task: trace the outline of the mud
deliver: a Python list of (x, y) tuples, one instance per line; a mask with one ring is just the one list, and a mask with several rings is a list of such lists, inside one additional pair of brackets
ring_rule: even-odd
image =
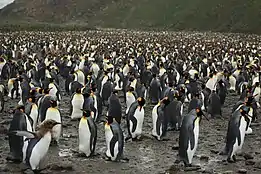
[[(224, 141), (226, 134), (228, 119), (230, 117), (232, 108), (238, 99), (238, 96), (229, 94), (226, 100), (225, 106), (223, 108), (223, 113), (224, 119), (210, 120), (209, 122), (205, 119), (202, 120), (200, 130), (199, 143), (196, 155), (193, 160), (193, 164), (200, 165), (201, 169), (194, 171), (190, 171), (184, 168), (182, 164), (174, 164), (177, 158), (178, 138), (179, 133), (172, 131), (168, 132), (167, 137), (168, 141), (158, 141), (151, 136), (152, 124), (151, 112), (153, 106), (148, 104), (145, 109), (146, 113), (144, 123), (142, 140), (137, 142), (126, 142), (124, 152), (129, 161), (125, 163), (123, 162), (118, 163), (105, 161), (103, 157), (105, 150), (105, 143), (103, 123), (98, 124), (98, 137), (96, 151), (97, 155), (89, 159), (78, 156), (76, 152), (78, 148), (78, 121), (70, 121), (69, 112), (69, 96), (64, 94), (60, 105), (63, 121), (63, 135), (58, 147), (51, 146), (46, 160), (47, 164), (46, 169), (41, 173), (51, 173), (55, 174), (61, 173), (68, 174), (72, 173), (77, 174), (90, 173), (94, 174), (103, 173), (156, 173), (164, 173), (177, 174), (186, 173), (190, 174), (197, 173), (252, 173), (261, 173), (261, 131), (258, 122), (252, 125), (253, 135), (247, 135), (243, 147), (242, 154), (237, 156), (237, 162), (232, 164), (226, 162), (226, 156), (221, 156), (217, 154), (224, 145)], [(12, 116), (10, 112), (17, 104), (19, 100), (11, 100), (6, 97), (7, 102), (5, 107), (5, 111), (1, 114), (0, 121), (0, 129), (1, 133), (0, 142), (0, 173), (11, 173), (16, 174), (21, 173), (22, 165), (12, 164), (8, 163), (5, 159), (9, 151), (8, 140), (6, 133)], [(123, 110), (125, 105), (122, 102)], [(29, 170), (25, 173), (32, 173)], [(124, 122), (122, 126), (125, 130)]]

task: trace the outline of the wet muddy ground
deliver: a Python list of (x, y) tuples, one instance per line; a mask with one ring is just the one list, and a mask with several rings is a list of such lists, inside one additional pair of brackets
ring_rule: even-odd
[[(93, 174), (104, 173), (156, 173), (164, 173), (177, 174), (186, 173), (190, 174), (197, 173), (257, 173), (261, 173), (261, 127), (258, 122), (252, 125), (253, 135), (247, 135), (243, 147), (242, 153), (237, 158), (238, 162), (231, 164), (226, 162), (226, 156), (221, 156), (217, 154), (224, 145), (228, 121), (233, 106), (239, 97), (230, 94), (227, 98), (223, 111), (224, 120), (221, 119), (208, 121), (204, 118), (201, 123), (198, 149), (192, 163), (201, 165), (201, 169), (197, 171), (186, 171), (182, 164), (174, 164), (177, 157), (178, 139), (179, 133), (173, 131), (168, 133), (166, 138), (170, 140), (160, 142), (151, 137), (152, 123), (151, 112), (153, 106), (149, 105), (145, 107), (146, 112), (143, 130), (143, 136), (142, 141), (125, 143), (125, 155), (130, 161), (126, 163), (120, 163), (108, 162), (103, 159), (103, 155), (105, 151), (105, 147), (104, 128), (102, 123), (98, 124), (98, 138), (96, 148), (97, 156), (87, 159), (79, 156), (73, 152), (78, 150), (78, 121), (70, 121), (69, 112), (69, 96), (63, 96), (60, 108), (63, 120), (63, 135), (58, 147), (54, 146), (50, 147), (47, 159), (47, 168), (41, 173), (62, 173), (67, 174), (71, 173), (78, 174), (89, 173)], [(12, 173), (16, 174), (21, 173), (21, 165), (7, 163), (5, 159), (9, 153), (8, 139), (5, 134), (9, 126), (9, 123), (12, 117), (9, 112), (17, 106), (18, 100), (11, 100), (6, 98), (7, 101), (4, 113), (1, 114), (0, 121), (0, 129), (1, 133), (0, 142), (0, 173)], [(25, 173), (31, 173), (30, 170)], [(122, 126), (125, 129), (124, 123)]]

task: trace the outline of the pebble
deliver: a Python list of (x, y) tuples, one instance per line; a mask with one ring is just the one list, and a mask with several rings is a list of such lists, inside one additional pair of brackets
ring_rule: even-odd
[(218, 154), (220, 152), (217, 150), (210, 150), (211, 153)]
[(209, 160), (209, 156), (203, 155), (201, 155), (200, 158), (200, 160), (207, 161)]
[(247, 172), (247, 170), (245, 169), (239, 169), (237, 173), (246, 174)]
[(246, 163), (244, 164), (249, 165), (254, 165), (256, 162), (253, 160), (251, 159), (244, 162)]
[(254, 168), (261, 169), (261, 161), (259, 161), (255, 163)]

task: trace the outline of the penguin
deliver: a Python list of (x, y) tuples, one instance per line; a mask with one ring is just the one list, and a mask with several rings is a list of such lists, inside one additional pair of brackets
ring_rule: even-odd
[[(25, 140), (25, 138), (14, 135), (8, 135), (9, 137), (10, 156), (8, 156), (6, 160), (20, 163), (20, 162), (24, 161), (25, 157), (25, 151), (27, 147), (28, 143), (23, 141)], [(9, 132), (18, 130), (21, 131), (32, 131), (32, 121), (25, 113), (25, 107), (23, 106), (18, 106), (15, 110), (13, 116), (11, 123), (10, 122)]]
[(8, 97), (12, 98), (10, 99), (17, 98), (20, 96), (19, 90), (19, 86), (18, 79), (16, 78), (12, 78), (8, 80)]
[(192, 165), (192, 160), (195, 153), (198, 145), (199, 135), (199, 128), (201, 120), (204, 115), (201, 109), (202, 108), (197, 108), (190, 111), (184, 118), (180, 129), (179, 138), (179, 160), (184, 162), (185, 166), (187, 167), (191, 167)]
[(236, 92), (236, 79), (233, 75), (229, 75), (228, 79), (230, 87), (229, 90), (234, 92), (235, 90)]
[(9, 134), (13, 136), (24, 136), (26, 137), (26, 141), (28, 141), (28, 146), (26, 150), (26, 155), (25, 162), (31, 169), (35, 174), (40, 173), (42, 165), (42, 162), (45, 158), (49, 149), (52, 137), (52, 131), (53, 127), (62, 123), (59, 123), (53, 120), (45, 120), (41, 125), (40, 123), (39, 129), (37, 132), (25, 131), (20, 130), (16, 131), (10, 131)]
[(188, 109), (188, 113), (192, 110), (200, 107), (203, 111), (202, 104), (202, 103), (200, 99), (199, 100), (199, 95), (197, 92), (194, 96), (193, 94), (191, 101), (189, 103)]
[(122, 109), (120, 101), (118, 97), (118, 91), (114, 90), (110, 97), (109, 98), (109, 102), (108, 117), (113, 117), (118, 124), (121, 124), (122, 114)]
[(58, 108), (57, 100), (54, 98), (53, 98), (50, 100), (51, 106), (47, 109), (46, 114), (45, 120), (53, 120), (59, 123), (61, 123), (61, 124), (55, 125), (52, 129), (52, 136), (55, 143), (55, 144), (59, 143), (59, 139), (60, 139), (62, 133), (62, 122), (60, 110)]
[(117, 69), (115, 74), (114, 77), (115, 81), (114, 79), (115, 86), (114, 89), (120, 91), (123, 89), (123, 77), (124, 79), (122, 72), (121, 73), (119, 69)]
[(34, 132), (36, 129), (36, 127), (39, 121), (38, 114), (38, 107), (36, 103), (36, 99), (35, 96), (30, 96), (30, 99), (29, 97), (28, 101), (25, 106), (25, 111), (26, 115), (28, 115), (33, 121), (33, 125), (32, 127), (34, 128), (32, 128)]
[(97, 137), (97, 127), (95, 123), (93, 118), (91, 117), (92, 113), (90, 110), (81, 110), (83, 111), (83, 115), (80, 121), (79, 126), (78, 133), (79, 131), (79, 152), (82, 153), (87, 157), (93, 156), (95, 152), (96, 143)]
[(151, 99), (151, 103), (153, 104), (157, 104), (159, 102), (161, 93), (162, 93), (161, 86), (159, 81), (156, 77), (156, 74), (153, 74), (153, 78), (150, 84), (149, 93), (149, 95)]
[(22, 92), (21, 94), (21, 98), (19, 104), (20, 105), (25, 105), (25, 104), (29, 97), (29, 92), (31, 89), (31, 88), (28, 81), (24, 78), (20, 77), (19, 80), (21, 84), (21, 86), (20, 84)]
[(165, 112), (166, 107), (170, 102), (168, 98), (166, 97), (165, 97), (155, 106), (154, 107), (152, 111), (152, 124), (153, 122), (152, 136), (153, 136), (159, 141), (163, 140), (161, 139), (165, 136), (167, 129), (167, 118)]
[(49, 90), (50, 88), (49, 95), (54, 97), (58, 99), (57, 100), (59, 103), (61, 100), (60, 90), (58, 86), (52, 77), (51, 79), (50, 77), (50, 82), (48, 86)]
[(85, 84), (85, 76), (83, 72), (84, 71), (79, 70), (78, 69), (75, 73), (77, 77), (77, 81), (84, 86)]
[(241, 106), (239, 109), (235, 110), (231, 117), (230, 116), (230, 120), (228, 124), (227, 135), (226, 140), (226, 144), (223, 155), (228, 155), (227, 160), (229, 162), (236, 162), (236, 156), (235, 156), (238, 151), (240, 151), (243, 145), (246, 132), (249, 122), (249, 118), (248, 114), (249, 110), (249, 107), (245, 106)]
[(49, 107), (51, 107), (51, 101), (53, 98), (53, 97), (49, 95), (49, 93), (50, 89), (45, 89), (44, 92), (45, 93), (38, 101), (38, 107), (39, 121), (42, 122), (44, 121), (46, 116), (46, 112)]
[(214, 118), (218, 116), (221, 116), (222, 118), (222, 109), (221, 109), (222, 107), (219, 95), (215, 92), (217, 91), (212, 91), (212, 92), (209, 97), (208, 103), (208, 107), (207, 111), (210, 116), (210, 117)]
[(112, 161), (119, 161), (123, 159), (124, 140), (124, 137), (123, 132), (120, 126), (117, 122), (113, 120), (113, 117), (109, 117), (111, 116), (107, 117), (107, 121), (105, 125), (105, 133), (106, 149), (107, 147), (106, 152), (105, 154), (107, 158), (107, 160)]
[(82, 113), (81, 109), (83, 109), (84, 104), (85, 100), (80, 88), (77, 88), (75, 93), (72, 95), (70, 103), (70, 113), (71, 119), (78, 119), (82, 117)]
[[(145, 100), (143, 97), (139, 97), (135, 102), (131, 104), (130, 108), (127, 114), (127, 121), (128, 137), (132, 139), (133, 140), (139, 140), (141, 137), (143, 124), (144, 118), (144, 110), (143, 106), (145, 105)], [(125, 141), (129, 139), (127, 138), (126, 138)]]
[(226, 85), (223, 81), (224, 80), (220, 80), (219, 82), (218, 80), (218, 84), (217, 91), (219, 92), (217, 92), (219, 96), (221, 105), (222, 107), (224, 105), (227, 94), (227, 90)]
[(101, 94), (103, 95), (101, 95), (103, 103), (104, 106), (108, 106), (108, 100), (111, 95), (111, 94), (113, 91), (113, 85), (111, 81), (111, 79), (108, 79), (103, 86)]
[(1, 114), (4, 110), (5, 101), (4, 100), (5, 89), (4, 85), (0, 85), (0, 112)]
[(84, 86), (80, 83), (77, 81), (72, 81), (69, 85), (69, 89), (67, 90), (69, 90), (68, 94), (71, 95), (75, 93), (77, 88), (81, 88), (81, 90)]
[(137, 96), (135, 92), (133, 87), (129, 87), (129, 88), (126, 94), (126, 114), (127, 114), (132, 103), (136, 101), (136, 96)]

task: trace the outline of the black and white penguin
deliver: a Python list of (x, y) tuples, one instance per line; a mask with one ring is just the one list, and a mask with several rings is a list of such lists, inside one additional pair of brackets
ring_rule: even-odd
[(218, 90), (217, 94), (218, 93), (220, 100), (221, 105), (223, 106), (224, 105), (227, 94), (227, 89), (226, 84), (222, 81), (224, 80), (220, 80), (219, 82), (218, 80), (217, 92)]
[(8, 80), (8, 97), (12, 98), (10, 99), (17, 98), (21, 95), (20, 91), (21, 92), (19, 89), (19, 84), (18, 80), (19, 82), (18, 78), (12, 78)]
[(57, 99), (58, 103), (59, 106), (59, 103), (61, 100), (60, 90), (58, 85), (54, 80), (53, 78), (50, 78), (50, 82), (48, 86), (49, 90), (50, 88), (49, 95), (55, 97)]
[(229, 120), (228, 127), (226, 141), (226, 145), (223, 153), (224, 155), (228, 155), (228, 159), (227, 157), (228, 162), (236, 162), (236, 156), (235, 158), (236, 153), (240, 151), (241, 150), (243, 145), (246, 132), (248, 126), (250, 122), (248, 114), (250, 109), (249, 107), (242, 105), (239, 109), (235, 110), (231, 117), (230, 118), (230, 122)]
[[(25, 138), (14, 135), (9, 135), (9, 139), (10, 155), (7, 159), (8, 160), (16, 162), (22, 162), (25, 158), (26, 150), (28, 143), (29, 142), (24, 142)], [(10, 124), (9, 131), (17, 131), (15, 130), (22, 131), (32, 131), (32, 121), (25, 113), (25, 107), (23, 106), (18, 106), (15, 110), (13, 116), (13, 118)]]
[(0, 113), (2, 113), (4, 109), (5, 101), (4, 102), (5, 89), (4, 85), (0, 85)]
[(108, 115), (106, 116), (110, 117), (113, 117), (117, 123), (121, 124), (122, 114), (122, 109), (120, 101), (118, 95), (118, 91), (114, 90), (110, 97), (109, 98), (109, 102), (108, 100), (109, 104)]
[(115, 161), (119, 161), (123, 159), (124, 138), (123, 132), (119, 124), (115, 121), (113, 121), (113, 117), (108, 117), (107, 123), (105, 125), (105, 137), (107, 150), (106, 148), (106, 154), (107, 160)]
[(192, 99), (191, 100), (189, 103), (188, 109), (188, 113), (192, 110), (196, 109), (197, 108), (201, 108), (203, 111), (202, 105), (203, 107), (201, 100), (199, 98), (200, 95), (197, 93), (194, 95), (192, 95)]
[(39, 130), (36, 132), (18, 130), (13, 130), (9, 132), (10, 136), (22, 136), (26, 137), (27, 140), (28, 138), (28, 146), (26, 150), (26, 155), (25, 162), (31, 169), (35, 174), (40, 173), (41, 169), (42, 163), (48, 151), (52, 138), (52, 131), (53, 127), (62, 123), (59, 123), (53, 120), (46, 120), (39, 126)]
[(35, 96), (30, 96), (25, 106), (25, 113), (31, 118), (33, 122), (32, 127), (33, 131), (37, 130), (36, 129), (36, 127), (39, 121), (38, 114), (38, 107), (36, 103), (36, 99)]
[(84, 87), (85, 83), (85, 76), (82, 70), (77, 70), (75, 73), (75, 74), (77, 78), (77, 80), (75, 81), (77, 81), (83, 85)]
[(75, 93), (72, 95), (70, 103), (70, 115), (71, 119), (78, 119), (82, 117), (82, 111), (84, 103), (84, 97), (82, 93), (81, 92), (81, 88), (77, 88)]
[(199, 108), (198, 108), (190, 111), (184, 118), (182, 122), (182, 123), (179, 136), (179, 155), (180, 161), (183, 161), (186, 167), (191, 167), (192, 165), (192, 160), (195, 153), (198, 145), (199, 135), (199, 128), (202, 117), (204, 115), (201, 109)]
[(168, 98), (166, 97), (165, 97), (155, 106), (154, 107), (152, 111), (152, 121), (153, 125), (152, 136), (153, 136), (158, 140), (160, 141), (165, 135), (167, 131), (167, 124), (168, 124), (167, 120), (168, 120), (166, 115), (165, 112), (166, 107), (170, 102)]
[(151, 101), (152, 104), (157, 104), (159, 102), (161, 95), (162, 92), (160, 91), (162, 91), (160, 81), (157, 79), (156, 74), (153, 74), (153, 79), (151, 81), (149, 90), (149, 94)]
[(49, 93), (50, 89), (44, 89), (44, 94), (38, 101), (38, 106), (39, 112), (38, 110), (39, 117), (39, 121), (42, 122), (44, 121), (46, 116), (46, 112), (49, 107), (51, 107), (51, 101), (53, 98), (53, 96), (49, 95)]
[(24, 78), (20, 77), (19, 79), (20, 83), (21, 91), (22, 89), (21, 98), (18, 104), (21, 105), (25, 105), (25, 104), (29, 97), (29, 95), (31, 88), (28, 81)]
[(127, 114), (132, 103), (136, 101), (136, 96), (137, 96), (136, 92), (135, 92), (133, 87), (129, 87), (129, 88), (126, 94), (126, 114)]
[(128, 134), (129, 134), (127, 139), (126, 137), (126, 141), (128, 138), (132, 138), (132, 140), (140, 139), (141, 137), (143, 125), (144, 117), (144, 110), (143, 106), (145, 105), (145, 100), (143, 97), (139, 97), (136, 102), (132, 103), (129, 110), (127, 114), (127, 124)]
[(211, 116), (213, 118), (214, 118), (218, 116), (222, 116), (222, 107), (219, 95), (215, 92), (217, 91), (212, 91), (209, 97), (208, 103), (208, 107), (207, 111), (210, 117)]
[(84, 154), (87, 157), (94, 155), (95, 151), (97, 136), (97, 127), (92, 116), (92, 111), (88, 110), (83, 110), (83, 115), (80, 121), (79, 126), (79, 130), (78, 128), (79, 134), (79, 152)]
[(52, 129), (52, 136), (55, 143), (59, 143), (59, 139), (60, 139), (62, 133), (62, 122), (61, 113), (59, 109), (58, 108), (57, 99), (55, 98), (53, 98), (50, 100), (51, 106), (47, 109), (46, 114), (45, 120), (53, 120), (59, 123), (61, 123), (61, 124), (55, 125)]

